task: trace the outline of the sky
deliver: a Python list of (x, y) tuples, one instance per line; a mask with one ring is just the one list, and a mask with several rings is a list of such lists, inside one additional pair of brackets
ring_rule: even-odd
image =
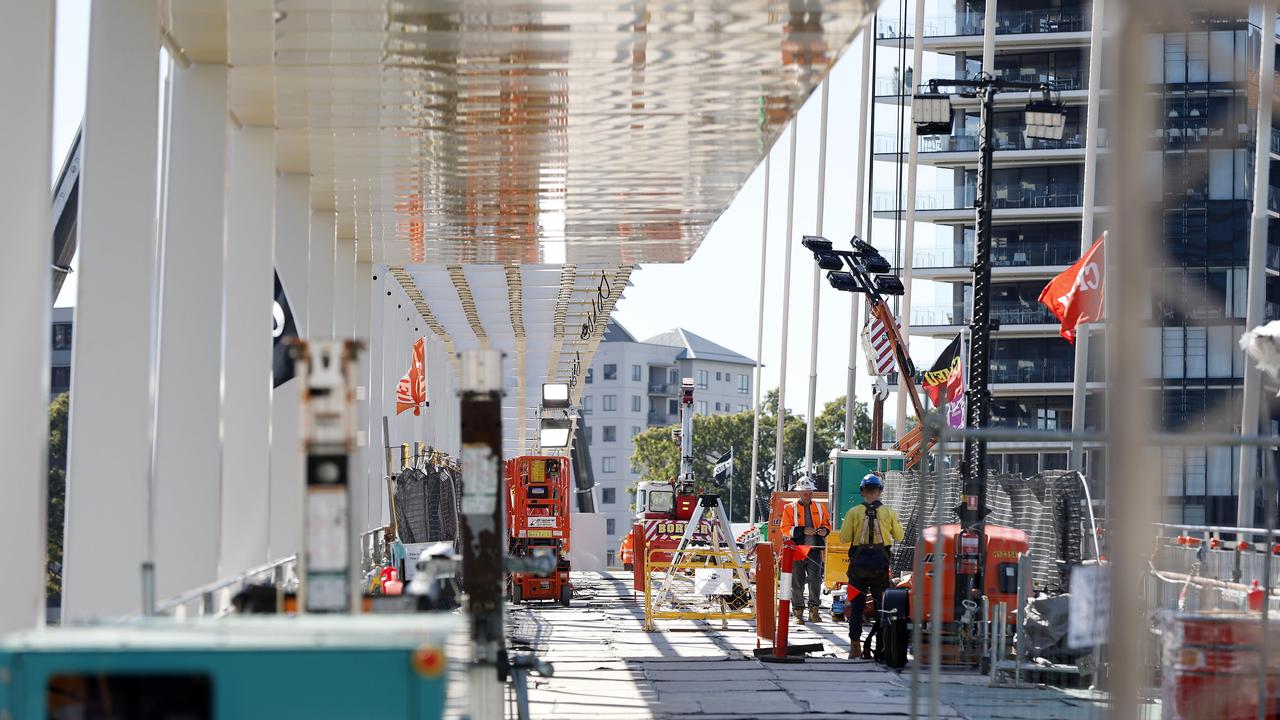
[[(853, 234), (854, 168), (858, 124), (861, 39), (854, 40), (830, 74), (825, 205), (820, 228), (817, 217), (820, 93), (816, 89), (799, 113), (792, 232), (787, 234), (788, 131), (781, 134), (772, 149), (763, 333), (762, 389), (778, 388), (782, 374), (783, 303), (786, 251), (791, 254), (785, 396), (786, 407), (807, 415), (815, 263), (798, 241), (802, 235), (821, 233), (843, 248)], [(760, 275), (764, 168), (761, 162), (689, 261), (682, 264), (646, 264), (633, 273), (631, 283), (613, 316), (640, 339), (680, 326), (751, 358), (756, 358)], [(58, 0), (57, 9), (52, 173), (55, 179), (79, 126), (84, 108), (90, 0)], [(846, 393), (852, 296), (832, 289), (823, 278), (820, 282), (815, 407)], [(928, 366), (945, 344), (918, 337), (911, 340), (916, 365)], [(942, 302), (944, 288), (916, 280), (912, 291), (916, 307)], [(885, 250), (893, 248), (894, 222), (877, 219), (870, 241)], [(893, 135), (896, 124), (891, 105), (880, 104), (873, 128), (876, 135)], [(868, 400), (871, 381), (859, 349), (856, 398)], [(64, 284), (55, 306), (74, 306), (78, 278), (74, 271)], [(894, 164), (876, 163), (876, 190), (889, 190), (894, 180)], [(950, 183), (948, 178), (922, 167), (919, 183), (922, 192)], [(877, 74), (887, 78), (898, 63), (891, 50), (879, 48)], [(928, 225), (917, 225), (916, 249), (929, 245), (939, 231)], [(926, 57), (926, 76), (945, 71), (937, 57)], [(892, 423), (892, 409), (885, 414)]]

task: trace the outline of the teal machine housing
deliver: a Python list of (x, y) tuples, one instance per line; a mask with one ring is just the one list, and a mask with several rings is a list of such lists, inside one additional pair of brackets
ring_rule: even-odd
[(829, 466), (830, 494), (833, 504), (833, 528), (837, 529), (849, 509), (862, 502), (860, 490), (860, 481), (867, 473), (876, 472), (882, 474), (888, 471), (901, 471), (904, 466), (904, 457), (901, 452), (890, 450), (832, 450), (829, 456)]
[(150, 618), (122, 624), (44, 629), (0, 637), (0, 680), (0, 717), (33, 720), (111, 717), (152, 719), (219, 720), (266, 718), (290, 720), (433, 719), (443, 718), (448, 674), (443, 642), (456, 622), (448, 616), (408, 615), (260, 617), (181, 620)]

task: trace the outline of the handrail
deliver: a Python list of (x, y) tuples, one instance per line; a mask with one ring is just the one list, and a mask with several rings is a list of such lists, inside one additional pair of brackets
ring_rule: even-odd
[(296, 561), (297, 555), (293, 554), (243, 572), (233, 577), (220, 579), (208, 584), (192, 589), (158, 604), (156, 608), (157, 613), (166, 613), (188, 603), (198, 600), (207, 595), (244, 582), (250, 578), (261, 575)]

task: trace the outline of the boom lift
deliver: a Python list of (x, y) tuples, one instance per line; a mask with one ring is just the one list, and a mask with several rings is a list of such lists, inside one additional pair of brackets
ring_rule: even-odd
[(545, 577), (525, 573), (513, 572), (508, 575), (510, 600), (514, 603), (530, 600), (552, 600), (568, 608), (572, 598), (572, 586), (569, 579), (570, 565), (570, 501), (571, 495), (568, 458), (549, 456), (520, 456), (507, 461), (504, 468), (509, 524), (509, 557), (529, 557), (541, 554), (552, 554), (556, 559), (556, 571)]

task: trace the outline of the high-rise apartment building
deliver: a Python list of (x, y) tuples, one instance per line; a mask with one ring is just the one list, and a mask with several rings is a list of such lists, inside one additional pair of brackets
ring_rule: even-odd
[[(1163, 266), (1154, 269), (1146, 368), (1160, 399), (1158, 425), (1168, 429), (1239, 429), (1244, 357), (1235, 343), (1244, 328), (1259, 38), (1258, 18), (1231, 20), (1201, 18), (1195, 25), (1147, 37), (1148, 88), (1158, 98), (1163, 126), (1154, 131), (1160, 152), (1151, 156), (1149, 199), (1163, 209)], [(1069, 430), (1072, 412), (1073, 346), (1060, 337), (1057, 321), (1037, 300), (1046, 282), (1080, 257), (1086, 116), (1090, 47), (1091, 4), (1072, 0), (1000, 0), (996, 14), (994, 74), (1017, 80), (1054, 83), (1066, 108), (1066, 131), (1061, 141), (1031, 140), (1022, 131), (1026, 92), (999, 95), (995, 123), (992, 317), (998, 324), (991, 351), (992, 426)], [(918, 224), (912, 261), (914, 276), (910, 334), (948, 340), (968, 325), (971, 310), (979, 108), (976, 99), (955, 96), (953, 134), (919, 138), (916, 217)], [(903, 56), (910, 58), (912, 19), (900, 20), (898, 5), (884, 5), (877, 28), (874, 212), (878, 220), (901, 220), (896, 162), (906, 163), (906, 123), (898, 133), (898, 102), (903, 94), (933, 77), (966, 78), (981, 70), (984, 3), (964, 1), (942, 16), (925, 18), (925, 71), (898, 71)], [(1238, 450), (1212, 447), (1165, 450), (1163, 471), (1169, 521), (1235, 524)], [(1067, 466), (1069, 441), (991, 443), (991, 469), (1026, 473)], [(1096, 332), (1090, 346), (1085, 428), (1101, 426), (1104, 343)], [(1280, 297), (1280, 246), (1268, 251), (1268, 319), (1275, 319)], [(1095, 236), (1107, 228), (1112, 204), (1100, 187), (1096, 199)], [(1102, 474), (1101, 450), (1089, 449), (1085, 469), (1096, 484)], [(1104, 168), (1110, 152), (1104, 128), (1100, 130), (1098, 162)], [(1272, 131), (1273, 158), (1280, 158), (1280, 134)]]
[(584, 427), (581, 437), (588, 443), (596, 489), (596, 511), (606, 514), (607, 562), (614, 566), (618, 544), (633, 522), (631, 490), (641, 477), (631, 463), (634, 446), (633, 438), (648, 427), (673, 425), (679, 422), (679, 398), (682, 378), (692, 378), (695, 384), (694, 405), (696, 414), (726, 414), (752, 410), (752, 374), (755, 361), (688, 331), (678, 328), (640, 342), (618, 323), (611, 321), (588, 370), (582, 404)]

